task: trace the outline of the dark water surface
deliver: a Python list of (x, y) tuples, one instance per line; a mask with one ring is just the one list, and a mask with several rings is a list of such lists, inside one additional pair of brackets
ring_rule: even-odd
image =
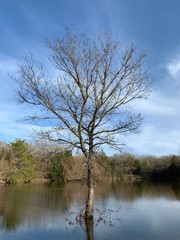
[(77, 222), (76, 217), (79, 212), (84, 206), (86, 198), (86, 187), (79, 183), (69, 183), (65, 185), (61, 184), (57, 185), (53, 184), (49, 185), (18, 185), (0, 186), (0, 240), (48, 240), (75, 239), (79, 240), (84, 239), (98, 239), (143, 240), (180, 240), (180, 186), (175, 185), (144, 183), (123, 183), (104, 181), (97, 183), (95, 192), (96, 196), (95, 203), (95, 216), (94, 225), (90, 227), (90, 233), (87, 234), (87, 226), (82, 222)]

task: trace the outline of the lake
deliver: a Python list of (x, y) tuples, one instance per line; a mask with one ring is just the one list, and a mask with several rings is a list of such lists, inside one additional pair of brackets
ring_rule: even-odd
[(90, 234), (86, 225), (78, 219), (78, 213), (83, 209), (86, 199), (86, 185), (79, 183), (57, 184), (36, 184), (10, 185), (0, 186), (0, 239), (3, 240), (46, 240), (75, 239), (79, 240), (84, 239), (100, 239), (141, 240), (180, 240), (180, 186), (174, 184), (170, 184), (131, 182), (127, 183), (108, 181), (103, 181), (97, 182), (95, 189), (95, 215), (94, 224), (90, 226)]

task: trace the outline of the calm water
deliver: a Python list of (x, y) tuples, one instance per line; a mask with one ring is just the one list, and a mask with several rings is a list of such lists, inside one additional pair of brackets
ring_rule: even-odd
[(115, 183), (106, 181), (98, 183), (96, 187), (95, 212), (95, 216), (94, 225), (90, 227), (90, 233), (87, 238), (87, 229), (84, 223), (80, 223), (76, 221), (76, 216), (83, 207), (86, 199), (85, 190), (85, 186), (78, 183), (70, 183), (65, 186), (63, 185), (32, 185), (0, 186), (0, 240), (39, 240), (82, 239), (98, 239), (142, 240), (180, 240), (180, 186), (172, 185), (143, 183)]

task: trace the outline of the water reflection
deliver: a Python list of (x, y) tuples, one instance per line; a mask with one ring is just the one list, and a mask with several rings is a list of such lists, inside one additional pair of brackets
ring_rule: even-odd
[(84, 206), (86, 198), (86, 186), (79, 183), (68, 183), (66, 186), (62, 184), (38, 185), (10, 185), (0, 187), (0, 235), (5, 239), (10, 240), (15, 238), (28, 240), (33, 238), (34, 240), (45, 239), (86, 239), (90, 240), (95, 239), (107, 239), (111, 238), (116, 239), (174, 239), (179, 239), (180, 235), (178, 224), (180, 220), (179, 212), (180, 208), (180, 189), (178, 185), (157, 184), (136, 182), (125, 183), (108, 181), (102, 181), (96, 183), (95, 218), (94, 223), (90, 221), (81, 224), (76, 221), (76, 215)]
[(86, 220), (85, 224), (86, 226), (86, 231), (87, 237), (86, 235), (87, 239), (88, 240), (94, 240), (94, 223), (92, 219), (88, 219), (90, 220)]

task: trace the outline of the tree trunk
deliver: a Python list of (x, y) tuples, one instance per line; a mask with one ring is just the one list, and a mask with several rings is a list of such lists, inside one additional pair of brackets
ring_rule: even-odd
[(93, 219), (93, 212), (94, 196), (94, 192), (93, 179), (92, 166), (91, 157), (88, 158), (88, 164), (87, 162), (88, 167), (87, 172), (88, 170), (87, 175), (87, 180), (88, 194), (86, 203), (85, 218), (86, 219)]
[(94, 234), (93, 223), (94, 225), (93, 219), (88, 219), (85, 221), (86, 227), (87, 240), (94, 240)]

